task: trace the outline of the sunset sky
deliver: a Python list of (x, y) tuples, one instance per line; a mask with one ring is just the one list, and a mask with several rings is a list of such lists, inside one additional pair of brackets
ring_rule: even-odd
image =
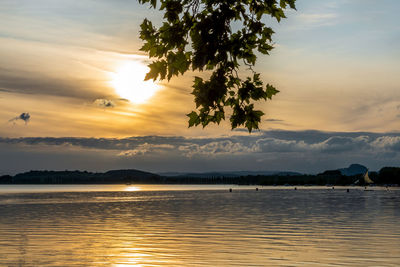
[[(270, 56), (259, 56), (256, 68), (262, 75), (263, 80), (276, 86), (281, 91), (273, 100), (258, 105), (266, 113), (260, 131), (250, 134), (241, 130), (231, 131), (227, 121), (219, 126), (188, 128), (186, 116), (194, 107), (191, 84), (196, 73), (188, 73), (170, 81), (147, 85), (141, 82), (149, 60), (140, 50), (139, 25), (145, 17), (160, 25), (161, 13), (140, 5), (136, 0), (1, 0), (0, 5), (0, 98), (0, 174), (11, 174), (32, 169), (76, 169), (96, 171), (121, 168), (133, 168), (151, 171), (278, 170), (315, 172), (347, 166), (352, 163), (360, 163), (375, 171), (386, 165), (398, 166), (400, 161), (400, 27), (399, 18), (400, 0), (335, 0), (329, 1), (297, 0), (297, 11), (287, 11), (288, 18), (279, 23), (273, 22), (275, 47)], [(130, 87), (140, 94), (139, 88), (154, 91), (152, 95), (144, 96), (129, 92)]]

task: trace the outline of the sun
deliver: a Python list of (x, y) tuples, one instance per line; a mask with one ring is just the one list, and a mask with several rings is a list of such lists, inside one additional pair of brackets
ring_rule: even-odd
[(121, 65), (115, 72), (111, 73), (111, 84), (114, 89), (119, 96), (130, 101), (131, 102), (137, 104), (141, 104), (147, 102), (159, 89), (159, 85), (150, 80), (144, 81), (146, 73), (148, 73), (149, 69), (146, 65), (138, 61), (128, 61)]

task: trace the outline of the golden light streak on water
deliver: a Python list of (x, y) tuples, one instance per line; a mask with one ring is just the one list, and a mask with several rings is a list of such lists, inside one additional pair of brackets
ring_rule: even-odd
[[(400, 259), (400, 191), (396, 189), (375, 188), (371, 191), (365, 191), (361, 188), (351, 188), (349, 193), (345, 188), (304, 187), (260, 188), (257, 192), (254, 187), (234, 187), (230, 193), (226, 185), (211, 187), (197, 186), (151, 185), (92, 185), (91, 190), (84, 186), (68, 187), (69, 192), (62, 192), (62, 186), (55, 192), (48, 192), (12, 193), (0, 193), (0, 266), (313, 266), (398, 266)], [(139, 191), (125, 191), (136, 187)]]
[(142, 190), (138, 187), (134, 186), (128, 186), (123, 190), (125, 191), (132, 192)]

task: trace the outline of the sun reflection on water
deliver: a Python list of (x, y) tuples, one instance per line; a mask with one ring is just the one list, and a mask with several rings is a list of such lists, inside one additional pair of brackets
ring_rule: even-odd
[(133, 186), (128, 186), (123, 190), (125, 191), (132, 192), (136, 191), (140, 191), (141, 189), (139, 187)]
[[(48, 188), (46, 193), (0, 193), (0, 266), (208, 266), (344, 266), (397, 266), (400, 261), (400, 234), (399, 219), (400, 189), (375, 189), (368, 193), (361, 187), (354, 187), (347, 193), (344, 187), (329, 191), (324, 187), (317, 188), (302, 187), (297, 190), (274, 187), (247, 190), (242, 187), (233, 187), (232, 193), (226, 188), (203, 191), (204, 185), (195, 186), (122, 184), (90, 186), (93, 191), (53, 192)], [(84, 184), (80, 190), (89, 190)]]

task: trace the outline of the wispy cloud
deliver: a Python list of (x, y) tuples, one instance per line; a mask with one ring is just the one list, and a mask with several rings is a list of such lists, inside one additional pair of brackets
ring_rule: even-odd
[(265, 121), (270, 122), (282, 122), (285, 120), (278, 119), (268, 118), (270, 119), (266, 119)]
[[(360, 163), (375, 170), (387, 165), (397, 165), (400, 160), (400, 133), (380, 133), (361, 132), (355, 133), (308, 131), (277, 131), (262, 131), (256, 135), (238, 135), (226, 137), (198, 138), (190, 138), (179, 136), (141, 136), (122, 138), (62, 138), (42, 137), (20, 138), (0, 138), (0, 160), (4, 166), (8, 166), (8, 162), (16, 168), (45, 168), (49, 169), (60, 168), (79, 168), (97, 170), (116, 168), (137, 168), (152, 171), (200, 171), (223, 170), (289, 170), (305, 172), (318, 172), (328, 168), (345, 167), (352, 163)], [(14, 163), (21, 157), (30, 164), (19, 166)]]
[[(400, 134), (396, 133), (379, 134), (375, 133), (332, 133), (313, 131), (302, 131), (298, 132), (288, 131), (265, 131), (259, 135), (222, 137), (208, 138), (187, 138), (179, 136), (170, 137), (164, 136), (143, 136), (123, 138), (75, 138), (71, 137), (59, 138), (44, 137), (18, 138), (0, 138), (0, 143), (15, 144), (20, 144), (34, 146), (38, 145), (59, 146), (74, 146), (89, 149), (112, 150), (120, 151), (119, 156), (128, 156), (170, 150), (190, 157), (194, 155), (206, 155), (262, 153), (293, 153), (304, 152), (327, 153), (342, 153), (352, 151), (357, 153), (363, 151), (376, 152), (385, 150), (390, 150), (394, 152), (400, 152)], [(23, 113), (17, 119), (29, 120), (29, 113)]]
[(20, 115), (13, 118), (8, 121), (10, 122), (14, 122), (20, 120), (24, 121), (26, 125), (29, 122), (31, 117), (29, 113), (21, 113)]
[(285, 120), (279, 119), (269, 118), (265, 120), (265, 121), (267, 125), (270, 124), (285, 126), (291, 126), (291, 124), (286, 122)]
[(170, 144), (151, 144), (145, 143), (140, 145), (139, 145), (134, 149), (129, 150), (125, 150), (119, 153), (118, 152), (118, 156), (128, 157), (132, 157), (144, 155), (150, 153), (162, 153), (175, 148), (175, 146)]
[(107, 99), (96, 99), (94, 102), (95, 105), (103, 108), (110, 108), (115, 107), (115, 103), (111, 100)]
[(194, 143), (187, 145), (182, 145), (178, 147), (178, 150), (184, 153), (185, 156), (191, 157), (195, 155), (203, 155), (210, 156), (234, 154), (242, 154), (247, 153), (256, 152), (253, 145), (248, 146), (239, 141), (223, 140), (221, 141), (217, 140), (215, 141), (209, 142), (203, 145), (198, 144)]
[[(0, 72), (0, 87), (2, 87), (4, 91), (8, 92), (31, 95), (33, 94), (42, 95), (48, 95), (64, 97), (70, 97), (82, 99), (93, 99), (101, 93), (99, 89), (95, 89), (95, 85), (85, 81), (56, 79), (57, 78), (42, 76), (38, 77), (32, 73), (19, 72), (19, 74), (9, 74)], [(81, 89), (85, 87), (85, 90)]]
[(302, 13), (297, 16), (298, 19), (303, 23), (314, 26), (324, 26), (336, 24), (336, 20), (338, 17), (338, 15), (334, 13)]

